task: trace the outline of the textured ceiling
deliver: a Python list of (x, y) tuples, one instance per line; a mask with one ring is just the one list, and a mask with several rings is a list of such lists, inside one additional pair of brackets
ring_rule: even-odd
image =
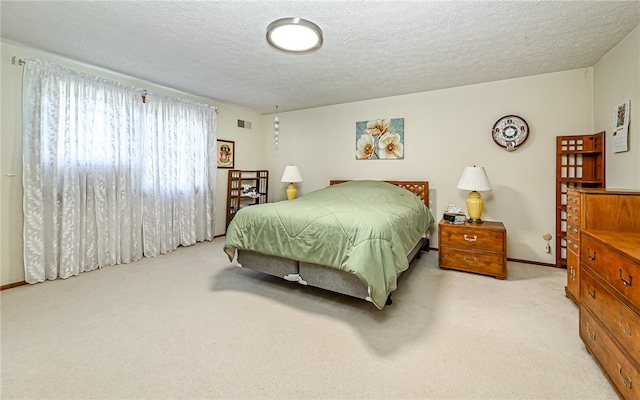
[[(1, 0), (1, 35), (3, 40), (50, 52), (190, 93), (245, 107), (260, 113), (294, 110), (431, 90), (592, 66), (640, 23), (640, 1), (243, 1), (56, 1), (34, 2)], [(294, 16), (308, 19), (320, 26), (324, 33), (324, 45), (318, 52), (305, 55), (288, 55), (271, 49), (265, 39), (265, 27), (275, 19)]]

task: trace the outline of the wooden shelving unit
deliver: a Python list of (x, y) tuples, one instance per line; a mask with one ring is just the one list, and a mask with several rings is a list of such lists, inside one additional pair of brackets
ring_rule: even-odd
[(269, 172), (266, 170), (228, 170), (228, 177), (226, 228), (237, 212), (244, 207), (259, 204), (267, 203), (268, 199), (268, 188)]
[(567, 267), (568, 252), (573, 250), (567, 248), (567, 192), (572, 189), (587, 188), (605, 188), (605, 131), (596, 134), (585, 135), (557, 136), (556, 141), (556, 267)]

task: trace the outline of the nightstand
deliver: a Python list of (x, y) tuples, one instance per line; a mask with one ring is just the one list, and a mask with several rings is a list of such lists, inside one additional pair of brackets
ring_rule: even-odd
[(441, 220), (438, 226), (438, 245), (439, 249), (438, 260), (440, 268), (457, 270), (493, 276), (498, 279), (507, 279), (507, 259), (506, 254), (507, 242), (506, 229), (502, 222), (488, 221), (481, 223), (474, 223), (454, 224)]

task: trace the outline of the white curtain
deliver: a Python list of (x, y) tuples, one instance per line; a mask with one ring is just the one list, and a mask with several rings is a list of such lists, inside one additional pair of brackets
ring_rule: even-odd
[(108, 265), (124, 263), (173, 250), (179, 245), (188, 245), (213, 238), (215, 177), (214, 150), (216, 117), (214, 110), (206, 106), (167, 97), (148, 95), (144, 104), (138, 89), (38, 60), (28, 60), (24, 70), (23, 117), (24, 254), (26, 282), (34, 283), (59, 277), (64, 278)]
[(156, 256), (171, 251), (179, 245), (189, 245), (198, 241), (213, 240), (214, 205), (215, 168), (215, 114), (211, 109), (173, 98), (149, 96), (146, 103), (147, 115), (144, 139), (143, 212), (144, 252), (145, 256)]

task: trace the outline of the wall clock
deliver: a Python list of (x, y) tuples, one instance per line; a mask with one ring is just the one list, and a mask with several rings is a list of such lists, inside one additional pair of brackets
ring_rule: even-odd
[(494, 141), (500, 146), (504, 148), (508, 151), (512, 151), (525, 142), (529, 133), (529, 128), (527, 122), (521, 117), (513, 115), (508, 115), (499, 119), (493, 126), (492, 135)]

